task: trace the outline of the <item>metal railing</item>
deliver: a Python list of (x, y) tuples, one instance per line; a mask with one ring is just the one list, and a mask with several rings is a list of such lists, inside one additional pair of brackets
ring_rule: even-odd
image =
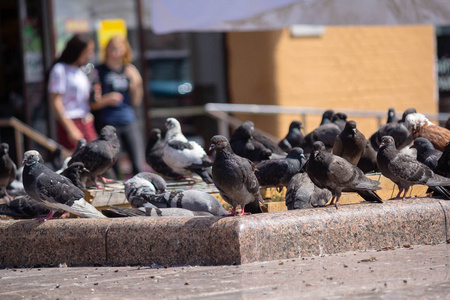
[(22, 162), (24, 150), (24, 135), (51, 151), (54, 151), (59, 148), (61, 151), (63, 156), (66, 157), (71, 155), (71, 152), (55, 141), (51, 139), (22, 122), (14, 117), (6, 119), (0, 119), (0, 127), (11, 127), (14, 129), (15, 141), (15, 145), (17, 161), (19, 164)]

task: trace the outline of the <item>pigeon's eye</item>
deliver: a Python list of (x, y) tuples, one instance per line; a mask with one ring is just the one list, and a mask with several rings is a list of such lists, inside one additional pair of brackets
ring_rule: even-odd
[(220, 139), (217, 144), (219, 144), (219, 146), (222, 142)]

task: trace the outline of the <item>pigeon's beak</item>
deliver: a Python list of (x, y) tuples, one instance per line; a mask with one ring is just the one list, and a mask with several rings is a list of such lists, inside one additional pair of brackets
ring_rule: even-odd
[(211, 152), (215, 149), (215, 144), (211, 144), (208, 151)]
[(90, 173), (90, 172), (87, 168), (83, 168), (82, 171), (82, 173)]
[(414, 144), (409, 147), (411, 149), (414, 149), (412, 148), (416, 149), (416, 146)]
[(356, 128), (353, 128), (352, 130), (355, 135), (357, 131)]
[(300, 157), (304, 159), (306, 159), (306, 158), (304, 154), (301, 154)]

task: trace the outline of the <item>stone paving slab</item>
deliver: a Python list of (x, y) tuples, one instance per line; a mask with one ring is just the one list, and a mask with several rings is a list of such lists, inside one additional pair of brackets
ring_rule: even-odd
[(244, 264), (259, 261), (267, 261), (337, 253), (354, 250), (366, 250), (400, 246), (404, 244), (412, 244), (443, 243), (449, 239), (448, 218), (450, 202), (429, 198), (417, 198), (403, 201), (387, 201), (382, 204), (365, 203), (341, 206), (338, 210), (332, 207), (260, 214), (247, 216), (225, 217), (185, 217), (157, 218), (143, 217), (95, 220), (81, 219), (64, 219), (39, 222), (34, 220), (0, 221), (0, 266), (6, 267), (17, 266), (43, 266), (65, 264), (71, 266), (94, 265), (133, 265), (144, 264), (178, 265), (182, 264), (199, 265)]
[(243, 299), (429, 299), (449, 299), (450, 291), (450, 244), (428, 245), (412, 245), (406, 244), (398, 248), (387, 248), (375, 250), (348, 252), (337, 254), (253, 263), (235, 266), (180, 266), (167, 268), (160, 266), (92, 267), (75, 267), (0, 269), (0, 299), (7, 299)]

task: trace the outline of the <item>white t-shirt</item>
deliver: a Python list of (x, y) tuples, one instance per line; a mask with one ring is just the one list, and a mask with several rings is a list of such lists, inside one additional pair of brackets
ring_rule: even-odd
[(55, 94), (62, 94), (62, 102), (65, 109), (65, 117), (70, 119), (83, 118), (90, 112), (89, 102), (90, 90), (90, 83), (88, 78), (84, 72), (79, 67), (68, 65), (64, 63), (56, 63), (52, 69), (49, 76), (48, 91)]

